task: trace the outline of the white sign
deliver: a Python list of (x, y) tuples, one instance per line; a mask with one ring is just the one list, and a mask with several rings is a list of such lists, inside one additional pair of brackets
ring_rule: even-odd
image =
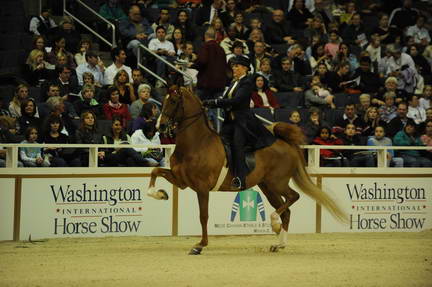
[[(257, 186), (242, 192), (210, 192), (209, 205), (209, 210), (208, 233), (211, 235), (229, 235), (252, 234), (274, 234), (271, 229), (270, 222), (270, 215), (275, 210), (270, 204), (265, 196)], [(195, 192), (190, 189), (179, 190), (179, 235), (201, 235), (201, 226), (199, 218), (199, 210), (197, 197)], [(300, 199), (290, 208), (291, 212), (291, 217), (289, 228), (289, 233), (314, 233), (316, 224), (315, 218), (316, 206), (315, 202), (308, 197), (301, 194)]]
[(345, 225), (338, 222), (326, 211), (323, 212), (322, 221), (322, 232), (362, 232), (393, 231), (419, 231), (432, 228), (432, 178), (323, 178), (323, 186), (332, 190), (336, 194), (337, 201), (342, 208), (347, 211), (349, 218), (349, 223)]
[(13, 240), (14, 213), (15, 186), (15, 178), (0, 178), (0, 240)]
[(57, 178), (23, 179), (22, 184), (21, 224), (20, 235), (21, 239), (27, 239), (31, 234), (32, 238), (87, 237), (138, 235), (172, 235), (172, 185), (162, 178), (158, 179), (158, 188), (165, 188), (171, 199), (167, 201), (158, 201), (147, 196), (146, 192), (149, 181), (149, 177), (136, 178), (138, 177), (112, 178), (103, 177), (99, 178)]

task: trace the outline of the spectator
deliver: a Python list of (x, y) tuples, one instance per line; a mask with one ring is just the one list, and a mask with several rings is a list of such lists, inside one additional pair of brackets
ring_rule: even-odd
[(228, 28), (227, 33), (227, 37), (220, 42), (220, 47), (222, 47), (226, 55), (228, 55), (232, 53), (233, 44), (236, 43), (243, 43), (243, 50), (244, 54), (249, 54), (249, 49), (246, 43), (237, 37), (237, 32), (235, 28), (235, 24), (233, 22)]
[[(1, 116), (0, 117), (0, 143), (15, 143), (19, 142), (19, 138), (15, 135), (16, 131), (16, 127), (15, 118), (3, 115)], [(0, 167), (6, 167), (6, 157), (7, 152), (5, 148), (0, 148)], [(23, 165), (21, 161), (18, 161), (18, 167), (22, 167)]]
[(415, 25), (408, 27), (408, 28), (405, 33), (406, 36), (410, 36), (414, 38), (414, 42), (424, 47), (425, 47), (430, 43), (431, 39), (429, 33), (429, 31), (424, 27), (425, 23), (425, 16), (421, 15), (420, 14), (417, 18), (416, 23)]
[(356, 129), (356, 134), (360, 134), (364, 125), (364, 121), (358, 115), (356, 111), (355, 105), (352, 103), (346, 103), (345, 106), (343, 115), (336, 119), (335, 124), (333, 128), (335, 134), (342, 133), (340, 132), (346, 131), (346, 127), (348, 124), (352, 124)]
[(315, 18), (312, 14), (305, 6), (304, 0), (293, 0), (294, 4), (293, 4), (292, 8), (287, 15), (287, 17), (291, 22), (294, 29), (298, 30), (302, 30), (306, 28), (307, 27), (306, 22), (310, 19)]
[(73, 18), (69, 16), (63, 16), (63, 18), (59, 25), (58, 29), (56, 32), (57, 37), (61, 37), (65, 39), (65, 49), (73, 54), (77, 53), (81, 39), (81, 34), (77, 31), (75, 29)]
[(300, 74), (292, 71), (292, 60), (287, 57), (283, 57), (281, 61), (281, 65), (282, 69), (280, 72), (275, 73), (274, 78), (275, 76), (275, 88), (280, 92), (303, 92), (304, 88), (304, 84), (302, 78)]
[[(61, 117), (53, 114), (48, 116), (44, 124), (43, 129), (45, 130), (43, 140), (44, 143), (49, 144), (65, 144), (69, 143), (69, 138), (66, 134), (62, 133), (64, 126)], [(68, 166), (68, 165), (65, 159), (65, 150), (59, 147), (49, 147), (44, 149), (44, 154), (47, 154), (52, 167), (64, 167)]]
[(53, 76), (53, 71), (55, 67), (44, 60), (44, 54), (41, 50), (33, 49), (30, 53), (26, 61), (24, 72), (25, 77), (28, 83), (32, 86), (40, 86), (44, 82), (50, 80)]
[[(426, 155), (426, 157), (430, 160), (432, 160), (432, 119), (428, 119), (430, 120), (425, 121), (425, 130), (421, 137), (420, 138), (422, 142), (425, 146), (431, 147), (431, 149), (427, 150)], [(431, 111), (432, 113), (432, 108)]]
[(227, 36), (223, 24), (222, 20), (218, 17), (215, 17), (211, 23), (210, 27), (211, 27), (214, 29), (216, 37), (215, 38), (215, 39), (217, 43), (221, 43), (223, 39)]
[(364, 117), (365, 114), (367, 109), (371, 106), (371, 96), (368, 94), (361, 94), (359, 97), (359, 103), (356, 108), (357, 113), (360, 117)]
[(268, 83), (264, 76), (258, 74), (254, 76), (254, 80), (255, 86), (251, 96), (251, 108), (269, 108), (271, 109), (280, 108), (280, 106), (276, 99), (273, 95), (272, 91), (268, 88)]
[[(404, 128), (398, 132), (394, 137), (393, 142), (395, 146), (422, 146), (424, 145), (418, 136), (416, 136), (416, 126), (413, 120), (408, 119)], [(404, 167), (432, 167), (432, 161), (427, 158), (422, 157), (421, 153), (417, 150), (399, 150), (398, 152), (399, 156), (403, 158), (404, 163)]]
[(176, 53), (176, 55), (179, 55), (185, 52), (183, 50), (184, 48), (184, 44), (186, 43), (186, 39), (184, 38), (182, 30), (179, 28), (175, 28), (172, 34), (171, 41), (174, 47), (174, 49)]
[(99, 9), (99, 14), (112, 23), (119, 22), (125, 20), (127, 20), (127, 16), (119, 4), (120, 0), (107, 0), (102, 4)]
[(140, 113), (138, 117), (133, 120), (131, 131), (132, 133), (137, 130), (143, 128), (147, 123), (152, 121), (156, 121), (159, 111), (157, 107), (154, 103), (148, 102), (144, 104), (143, 105), (140, 112)]
[[(374, 167), (375, 165), (374, 159), (371, 153), (367, 151), (358, 150), (354, 149), (344, 150), (342, 152), (343, 156), (347, 159), (350, 167)], [(354, 146), (364, 145), (361, 138), (357, 133), (358, 128), (352, 123), (348, 123), (345, 128), (344, 133), (341, 138), (343, 142), (343, 145), (347, 145)]]
[[(62, 133), (67, 135), (71, 139), (74, 137), (76, 128), (73, 122), (72, 121), (72, 117), (66, 112), (65, 107), (65, 102), (62, 97), (56, 96), (52, 96), (47, 99), (46, 103), (51, 113), (47, 116), (54, 116), (59, 117), (62, 121), (63, 125), (62, 126), (63, 128), (59, 131)], [(46, 123), (42, 126), (47, 127)]]
[(422, 75), (425, 76), (429, 76), (431, 73), (431, 65), (423, 55), (419, 53), (419, 48), (421, 48), (417, 45), (415, 44), (408, 47), (409, 54), (413, 60), (416, 66), (416, 70)]
[(336, 67), (335, 71), (330, 71), (325, 74), (325, 78), (321, 80), (321, 81), (329, 87), (332, 93), (340, 93), (344, 92), (346, 88), (350, 86), (352, 83), (352, 81), (349, 81), (349, 72), (350, 66), (348, 62), (342, 62)]
[[(376, 126), (374, 131), (374, 135), (369, 137), (367, 143), (368, 146), (392, 146), (392, 140), (389, 138), (385, 136), (385, 128), (382, 126)], [(399, 157), (394, 157), (394, 151), (392, 150), (387, 150), (387, 165), (393, 167), (403, 167), (403, 159)], [(375, 152), (374, 154), (375, 162), (377, 161), (376, 154)]]
[(380, 40), (378, 35), (376, 34), (372, 36), (370, 43), (367, 47), (365, 51), (369, 53), (370, 59), (372, 64), (372, 68), (371, 70), (376, 73), (379, 73), (378, 65), (381, 61), (382, 57), (381, 55), (383, 50), (381, 46), (381, 40)]
[(387, 49), (391, 55), (390, 60), (389, 58), (388, 66), (387, 75), (398, 77), (402, 69), (411, 68), (415, 73), (416, 71), (415, 64), (412, 58), (407, 54), (402, 52), (401, 49), (393, 45), (388, 45)]
[(27, 129), (27, 128), (31, 126), (36, 128), (40, 133), (41, 129), (41, 123), (40, 118), (35, 116), (36, 114), (36, 105), (35, 101), (31, 98), (28, 98), (21, 103), (21, 111), (22, 115), (18, 119), (18, 124), (20, 133), (23, 134)]
[(91, 51), (92, 45), (91, 41), (87, 39), (82, 39), (79, 44), (78, 48), (78, 52), (75, 54), (74, 58), (77, 65), (79, 66), (82, 64), (87, 63), (86, 57), (86, 53), (90, 51)]
[(407, 117), (413, 119), (416, 125), (418, 125), (426, 120), (426, 111), (420, 106), (419, 105), (419, 100), (417, 95), (415, 95), (411, 94), (408, 99), (408, 110)]
[(234, 22), (233, 24), (236, 30), (237, 39), (238, 38), (241, 40), (246, 41), (249, 35), (249, 30), (244, 23), (244, 16), (242, 12), (240, 11), (238, 11), (235, 13)]
[(293, 110), (290, 114), (290, 115), (288, 119), (288, 123), (295, 125), (300, 127), (301, 121), (301, 116), (298, 110)]
[(130, 112), (132, 119), (136, 119), (139, 115), (141, 113), (142, 107), (145, 103), (150, 102), (152, 102), (151, 96), (151, 88), (149, 85), (145, 84), (140, 84), (137, 91), (138, 93), (138, 99), (131, 104), (130, 108)]
[(131, 116), (128, 109), (127, 105), (124, 104), (119, 101), (119, 92), (117, 88), (115, 87), (110, 87), (107, 92), (107, 93), (110, 97), (110, 99), (107, 103), (103, 105), (103, 109), (105, 118), (109, 120), (112, 120), (115, 116), (121, 119), (122, 123), (122, 126), (127, 126), (127, 121), (131, 120)]
[(113, 82), (115, 87), (119, 90), (120, 96), (120, 102), (129, 105), (134, 101), (136, 100), (136, 98), (132, 84), (130, 82), (128, 73), (124, 70), (120, 70), (115, 76)]
[(378, 27), (377, 27), (373, 30), (373, 34), (376, 34), (382, 43), (385, 44), (395, 43), (397, 37), (400, 33), (396, 27), (390, 27), (389, 24), (389, 16), (384, 13), (379, 15), (379, 22)]
[(45, 43), (45, 39), (43, 36), (39, 35), (34, 35), (33, 38), (33, 42), (32, 49), (35, 50), (40, 50), (44, 55), (44, 60), (46, 59), (47, 53)]
[(120, 34), (124, 38), (127, 49), (131, 49), (136, 56), (140, 44), (147, 45), (149, 37), (153, 32), (151, 27), (147, 19), (143, 18), (141, 13), (141, 9), (139, 5), (134, 4), (129, 7), (129, 15), (127, 20), (122, 20), (119, 25)]
[(366, 111), (364, 115), (364, 125), (362, 129), (361, 135), (366, 137), (373, 136), (375, 132), (376, 127), (381, 126), (385, 126), (386, 124), (385, 122), (381, 120), (378, 111), (376, 107), (370, 106)]
[(170, 22), (170, 17), (169, 10), (166, 8), (162, 8), (159, 13), (159, 17), (156, 21), (156, 22), (152, 24), (152, 28), (155, 34), (158, 32), (156, 30), (158, 26), (162, 26), (165, 28), (166, 34), (166, 40), (171, 40), (172, 35), (174, 30), (174, 24), (173, 26)]
[(235, 15), (238, 10), (236, 6), (236, 0), (228, 0), (226, 1), (225, 10), (221, 12), (219, 16), (221, 19), (223, 23), (225, 28), (229, 27), (234, 21), (234, 19)]
[(360, 13), (356, 13), (352, 15), (350, 23), (347, 26), (343, 31), (342, 33), (342, 37), (345, 43), (346, 43), (352, 47), (356, 47), (358, 51), (359, 50), (366, 48), (368, 41), (366, 34), (365, 28), (362, 23)]
[[(99, 144), (103, 143), (102, 134), (98, 131), (96, 123), (96, 115), (91, 111), (89, 110), (82, 113), (80, 119), (80, 125), (77, 131), (75, 136), (77, 144)], [(88, 167), (89, 163), (89, 154), (88, 149), (80, 149), (77, 153), (82, 166)], [(98, 156), (99, 160), (103, 161), (105, 155), (105, 151), (99, 151)]]
[(357, 58), (354, 54), (351, 53), (349, 45), (346, 43), (340, 43), (338, 51), (335, 58), (334, 59), (333, 64), (336, 66), (342, 63), (348, 63), (349, 65), (349, 71), (351, 75), (359, 66), (359, 64)]
[(127, 56), (125, 50), (117, 47), (111, 50), (111, 56), (113, 63), (105, 69), (104, 76), (104, 85), (113, 85), (113, 80), (116, 74), (121, 70), (125, 70), (127, 73), (129, 77), (131, 83), (133, 82), (132, 79), (132, 69), (128, 66), (125, 65), (126, 60)]
[(194, 25), (193, 25), (189, 19), (189, 15), (186, 10), (178, 10), (176, 20), (174, 24), (175, 28), (179, 28), (182, 32), (183, 38), (187, 41), (194, 41), (195, 39), (196, 34)]
[(40, 15), (36, 17), (32, 17), (29, 24), (29, 30), (33, 35), (37, 35), (48, 36), (52, 33), (53, 28), (57, 27), (57, 26), (54, 20), (50, 17), (51, 11), (49, 7), (44, 6), (41, 10), (41, 14)]
[(320, 80), (321, 83), (326, 87), (328, 87), (328, 73), (329, 71), (326, 65), (327, 64), (321, 63), (319, 64), (318, 64), (317, 68), (314, 74), (314, 76), (318, 76)]
[(278, 92), (278, 91), (274, 86), (274, 77), (272, 73), (271, 62), (272, 61), (268, 58), (264, 58), (260, 61), (260, 65), (258, 73), (259, 74), (265, 77), (268, 82), (269, 87), (272, 92)]
[(83, 81), (83, 73), (85, 72), (89, 72), (94, 75), (95, 82), (95, 86), (101, 87), (103, 85), (104, 81), (104, 77), (105, 67), (103, 63), (95, 53), (91, 52), (87, 52), (86, 55), (86, 63), (84, 63), (78, 66), (76, 70), (79, 85), (81, 86), (84, 84)]
[(383, 97), (384, 99), (384, 105), (381, 105), (378, 110), (380, 117), (385, 123), (389, 123), (397, 114), (396, 113), (397, 108), (394, 104), (394, 102), (396, 94), (393, 92), (386, 92)]
[(324, 46), (322, 43), (318, 43), (312, 47), (312, 54), (310, 58), (309, 56), (309, 63), (313, 73), (317, 72), (318, 66), (321, 62), (322, 63), (326, 66), (327, 70), (331, 70), (332, 66), (331, 61), (331, 55), (326, 53), (325, 52)]
[[(153, 88), (152, 87), (147, 79), (145, 79), (141, 70), (139, 69), (133, 69), (132, 71), (132, 75), (134, 94), (139, 96), (139, 94), (138, 89), (141, 84), (146, 84), (151, 88)], [(163, 100), (158, 93), (153, 90), (155, 89), (151, 89), (151, 93), (151, 97), (159, 101), (159, 106), (162, 101)]]
[[(362, 93), (366, 93), (374, 95), (378, 94), (379, 90), (381, 86), (381, 82), (377, 73), (371, 71), (371, 59), (368, 57), (362, 57), (360, 60), (360, 67), (356, 69), (355, 74), (354, 72), (353, 78), (359, 77), (359, 83), (357, 87)], [(373, 103), (377, 103), (376, 101)]]
[[(142, 129), (137, 130), (132, 134), (131, 139), (132, 144), (160, 145), (161, 145), (159, 134), (156, 130), (155, 126), (156, 122), (154, 121), (149, 121), (144, 125)], [(165, 163), (162, 151), (160, 148), (154, 148), (148, 147), (150, 148), (144, 147), (146, 148), (134, 148), (136, 151), (141, 153), (141, 154), (148, 163), (148, 165), (153, 167), (160, 166), (165, 166)]]
[(81, 91), (81, 99), (75, 102), (75, 109), (78, 114), (81, 115), (85, 112), (89, 111), (93, 114), (98, 116), (102, 116), (103, 115), (102, 111), (102, 107), (99, 103), (95, 98), (95, 91), (94, 86), (90, 85), (84, 85)]
[(327, 43), (328, 41), (328, 37), (325, 25), (321, 16), (315, 15), (313, 19), (311, 19), (312, 23), (311, 22), (311, 27), (304, 30), (304, 37), (306, 38), (308, 45), (312, 44), (314, 38), (318, 39), (317, 43), (324, 42), (322, 43)]
[(15, 94), (12, 100), (9, 105), (9, 111), (11, 116), (17, 118), (21, 117), (21, 106), (24, 101), (29, 98), (29, 90), (28, 86), (24, 84), (21, 84), (17, 86), (15, 90)]
[[(135, 151), (134, 149), (125, 147), (126, 148), (108, 149), (104, 149), (105, 154), (104, 159), (104, 165), (113, 167), (116, 166), (147, 166), (147, 161), (143, 158), (141, 154)], [(112, 125), (110, 131), (107, 135), (103, 135), (103, 140), (104, 144), (130, 144), (131, 140), (130, 136), (125, 132), (125, 127), (122, 123), (121, 117), (114, 116), (112, 120)]]
[(200, 26), (210, 25), (215, 17), (218, 17), (222, 12), (223, 5), (225, 4), (224, 1), (220, 0), (213, 0), (211, 5), (206, 5), (199, 9), (196, 16), (196, 23), (199, 27)]
[[(320, 167), (336, 167), (347, 166), (348, 163), (339, 155), (340, 153), (336, 150), (320, 149)], [(317, 136), (313, 139), (312, 144), (319, 145), (342, 145), (343, 141), (335, 136), (331, 134), (330, 128), (326, 127), (320, 127), (318, 131)]]
[(58, 57), (61, 56), (65, 56), (70, 67), (70, 68), (75, 69), (76, 65), (74, 61), (74, 57), (72, 53), (67, 50), (66, 51), (65, 45), (66, 47), (66, 41), (64, 37), (60, 35), (57, 35), (54, 39), (54, 46), (51, 50), (47, 55), (46, 61), (53, 65), (58, 65)]
[(402, 102), (397, 105), (396, 117), (395, 117), (391, 120), (390, 121), (387, 126), (387, 133), (389, 137), (393, 138), (396, 134), (398, 132), (402, 130), (405, 126), (408, 120), (407, 114), (408, 110), (407, 104), (403, 102)]
[(321, 113), (318, 107), (311, 107), (309, 110), (309, 116), (305, 123), (303, 127), (304, 132), (307, 139), (307, 143), (310, 144), (317, 135), (320, 127), (325, 126), (329, 126), (326, 122), (321, 119)]
[(389, 19), (390, 25), (395, 27), (402, 31), (407, 27), (414, 25), (416, 22), (417, 17), (419, 13), (417, 9), (413, 8), (412, 7), (412, 0), (403, 0), (403, 7), (394, 9), (391, 14)]
[[(249, 58), (244, 52), (244, 43), (240, 41), (236, 41), (232, 44), (231, 49), (231, 53), (226, 55), (227, 63), (228, 61), (229, 66), (231, 66), (230, 60), (233, 58), (235, 58), (238, 56), (243, 56), (247, 58)], [(251, 63), (250, 69), (252, 69), (252, 65)]]
[(388, 77), (385, 81), (385, 88), (386, 92), (391, 92), (395, 93), (395, 102), (397, 103), (408, 100), (407, 99), (407, 93), (403, 90), (398, 89), (398, 81), (396, 77)]
[(267, 28), (265, 33), (267, 41), (270, 45), (286, 44), (290, 45), (294, 44), (294, 33), (290, 25), (284, 18), (284, 14), (283, 10), (277, 9), (272, 12), (272, 20), (269, 24)]
[(307, 107), (316, 106), (325, 109), (329, 107), (333, 109), (337, 107), (335, 106), (334, 101), (334, 96), (327, 90), (322, 87), (319, 76), (313, 76), (311, 84), (311, 88), (305, 92), (305, 106)]
[[(25, 167), (49, 167), (50, 163), (47, 156), (42, 157), (42, 148), (36, 147), (20, 147), (19, 152), (20, 158), (23, 163)], [(34, 127), (29, 126), (26, 130), (25, 133), (25, 139), (20, 143), (25, 144), (30, 144), (37, 143), (38, 137), (38, 130)]]
[(287, 52), (287, 57), (291, 59), (293, 64), (293, 71), (298, 73), (303, 76), (310, 76), (312, 73), (312, 71), (308, 61), (305, 55), (305, 52), (302, 46), (298, 44), (293, 44), (295, 45), (290, 46)]
[[(156, 38), (154, 38), (150, 41), (148, 46), (150, 50), (157, 54), (167, 61), (174, 62), (176, 53), (173, 45), (171, 42), (166, 40), (166, 31), (163, 25), (156, 28)], [(156, 72), (160, 77), (165, 78), (167, 77), (166, 72), (166, 64), (159, 59), (156, 59)], [(156, 82), (156, 87), (161, 87), (164, 85), (160, 82)]]
[(419, 106), (426, 110), (431, 107), (432, 107), (431, 103), (432, 93), (432, 85), (425, 85), (422, 97), (419, 100)]
[[(103, 88), (95, 85), (95, 81), (94, 76), (92, 73), (88, 72), (84, 72), (82, 76), (83, 80), (83, 86), (86, 85), (90, 85), (94, 87), (95, 91), (95, 97), (94, 97), (99, 103), (104, 104), (108, 102), (109, 99), (110, 98), (106, 96), (106, 90)], [(81, 91), (80, 91), (78, 95), (78, 97), (81, 97), (82, 96)]]
[(325, 44), (324, 49), (324, 53), (327, 55), (331, 55), (333, 59), (335, 59), (338, 53), (340, 44), (341, 42), (338, 31), (336, 30), (331, 30), (329, 33), (329, 42)]
[[(198, 52), (198, 56), (197, 59), (191, 68), (198, 70), (197, 94), (198, 94), (201, 100), (214, 99), (222, 95), (227, 81), (227, 77), (226, 75), (228, 68), (226, 61), (226, 56), (224, 51), (215, 40), (215, 33), (213, 29), (208, 29), (204, 35), (204, 44)], [(211, 120), (216, 121), (216, 116), (213, 109), (209, 111)]]

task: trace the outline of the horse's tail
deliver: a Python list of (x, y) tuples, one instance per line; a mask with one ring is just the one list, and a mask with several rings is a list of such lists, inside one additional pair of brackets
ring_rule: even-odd
[(302, 150), (300, 149), (299, 145), (304, 143), (304, 136), (301, 130), (296, 126), (284, 123), (277, 123), (274, 127), (274, 133), (292, 146), (296, 151), (298, 156), (295, 160), (298, 164), (293, 173), (293, 179), (296, 185), (300, 188), (302, 192), (314, 199), (319, 204), (327, 208), (334, 217), (342, 222), (348, 222), (348, 218), (345, 212), (343, 212), (333, 199), (324, 192), (316, 185), (312, 181), (307, 172), (305, 167), (306, 165)]

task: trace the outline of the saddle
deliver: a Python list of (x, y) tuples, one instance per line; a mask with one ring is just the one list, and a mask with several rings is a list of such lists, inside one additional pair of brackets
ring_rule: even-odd
[[(247, 169), (247, 174), (245, 175), (249, 175), (254, 169), (256, 165), (255, 157), (254, 155), (254, 151), (251, 146), (246, 145), (245, 148), (245, 162)], [(226, 138), (222, 137), (221, 138), (223, 144), (227, 159), (229, 169), (233, 170), (234, 168), (233, 164), (233, 160), (230, 141), (229, 142)]]

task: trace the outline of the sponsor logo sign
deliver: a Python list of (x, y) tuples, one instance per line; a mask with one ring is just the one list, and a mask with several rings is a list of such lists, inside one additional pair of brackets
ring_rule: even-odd
[[(140, 235), (171, 235), (172, 202), (160, 202), (147, 197), (145, 193), (148, 185), (148, 178), (82, 178), (47, 179), (23, 179), (22, 194), (21, 237), (25, 238), (30, 234), (39, 237), (70, 237)], [(173, 187), (162, 179), (159, 184), (170, 193)], [(157, 222), (153, 218), (158, 218)]]
[(323, 212), (323, 232), (348, 231), (356, 232), (387, 231), (421, 231), (432, 227), (432, 215), (431, 210), (432, 204), (432, 179), (428, 178), (356, 178), (347, 180), (346, 178), (323, 178), (323, 186), (330, 187), (335, 194), (338, 202), (347, 212), (349, 216), (349, 224), (345, 226), (338, 223), (331, 218), (328, 212)]

